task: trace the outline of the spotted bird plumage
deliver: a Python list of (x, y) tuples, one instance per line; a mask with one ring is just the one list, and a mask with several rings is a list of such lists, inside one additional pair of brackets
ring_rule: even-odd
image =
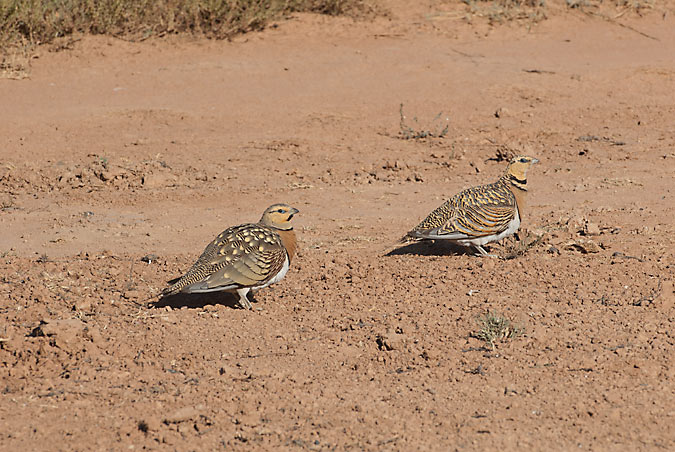
[(239, 304), (244, 308), (251, 309), (251, 305), (247, 298), (248, 291), (261, 289), (279, 281), (285, 276), (296, 248), (295, 234), (290, 224), (290, 220), (299, 210), (283, 204), (275, 204), (266, 209), (260, 221), (254, 224), (244, 224), (228, 228), (220, 234), (206, 247), (201, 255), (188, 271), (173, 284), (163, 291), (164, 297), (181, 292), (188, 293), (200, 293), (218, 291), (236, 291), (239, 295)]
[(482, 255), (488, 255), (482, 246), (513, 234), (519, 228), (527, 190), (526, 172), (531, 165), (539, 161), (533, 157), (518, 156), (512, 159), (503, 176), (495, 182), (490, 184), (469, 188), (457, 194), (429, 214), (422, 222), (403, 237), (402, 242), (407, 242), (426, 239), (441, 240), (449, 240), (464, 246), (474, 247)]

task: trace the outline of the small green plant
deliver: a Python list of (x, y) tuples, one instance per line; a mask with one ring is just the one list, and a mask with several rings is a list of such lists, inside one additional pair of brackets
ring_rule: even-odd
[(108, 160), (106, 157), (102, 157), (98, 156), (96, 160), (100, 163), (103, 168), (106, 169), (108, 168)]
[(400, 117), (400, 127), (399, 136), (403, 139), (408, 140), (413, 139), (436, 138), (442, 138), (446, 136), (449, 129), (449, 120), (446, 116), (445, 120), (442, 119), (443, 112), (439, 112), (433, 119), (430, 127), (426, 129), (420, 126), (416, 116), (411, 119), (414, 123), (415, 127), (410, 127), (406, 121), (407, 118), (404, 113), (404, 104), (401, 102), (399, 111)]
[(493, 350), (497, 341), (503, 341), (517, 337), (523, 333), (523, 328), (514, 324), (511, 320), (495, 312), (488, 311), (485, 315), (478, 318), (477, 322), (479, 326), (479, 330), (471, 333), (471, 336), (483, 341)]

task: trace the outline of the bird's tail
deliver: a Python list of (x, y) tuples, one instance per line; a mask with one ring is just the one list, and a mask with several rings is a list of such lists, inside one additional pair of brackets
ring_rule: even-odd
[(160, 297), (165, 297), (176, 294), (180, 291), (180, 287), (175, 283), (173, 283), (173, 284), (163, 289), (160, 294)]
[(402, 236), (397, 242), (397, 245), (403, 245), (416, 242), (420, 240), (414, 233), (415, 232), (411, 231)]

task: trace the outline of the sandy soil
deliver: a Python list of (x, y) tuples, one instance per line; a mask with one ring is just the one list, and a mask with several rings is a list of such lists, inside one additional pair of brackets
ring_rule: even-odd
[[(578, 14), (558, 14), (531, 28), (515, 24), (491, 28), (482, 21), (465, 22), (463, 7), (427, 2), (411, 8), (398, 1), (388, 16), (366, 21), (301, 15), (267, 30), (222, 43), (181, 37), (134, 44), (107, 38), (85, 38), (61, 53), (42, 49), (26, 80), (0, 80), (0, 254), (0, 450), (31, 450), (671, 450), (675, 450), (674, 275), (675, 157), (675, 14), (625, 15), (613, 22)], [(183, 297), (169, 305), (146, 307), (171, 278), (181, 275), (213, 237), (228, 226), (257, 220), (266, 205), (283, 201), (302, 209), (296, 225), (300, 241), (299, 254), (284, 282), (256, 295), (255, 311), (240, 310), (227, 295)], [(416, 244), (390, 253), (394, 241), (445, 199), (464, 187), (494, 181), (513, 153), (528, 153), (542, 160), (529, 174), (530, 197), (519, 238), (490, 247), (504, 259), (475, 258), (443, 245)], [(524, 328), (524, 333), (491, 349), (470, 334), (487, 310), (502, 313)], [(418, 132), (448, 130), (444, 138), (402, 139), (399, 112), (402, 102), (407, 124)]]

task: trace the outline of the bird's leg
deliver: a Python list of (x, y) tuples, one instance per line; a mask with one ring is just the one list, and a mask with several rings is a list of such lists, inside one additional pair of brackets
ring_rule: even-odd
[(241, 308), (251, 310), (252, 306), (250, 302), (247, 297), (248, 292), (249, 294), (250, 288), (240, 288), (242, 289), (237, 289), (236, 291), (240, 298), (239, 298), (238, 302)]
[(475, 249), (479, 252), (478, 256), (483, 257), (491, 257), (495, 258), (497, 257), (496, 255), (487, 253), (485, 249), (482, 246), (478, 245), (473, 245)]
[(478, 255), (483, 256), (484, 256), (488, 254), (482, 246), (478, 245), (473, 245), (474, 249), (478, 251)]

